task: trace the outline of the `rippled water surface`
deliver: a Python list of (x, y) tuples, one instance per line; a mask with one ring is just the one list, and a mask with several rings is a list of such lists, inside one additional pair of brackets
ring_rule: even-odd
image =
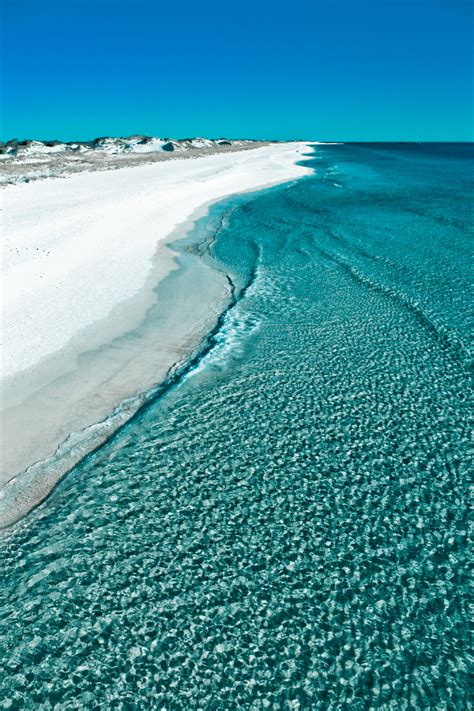
[(4, 708), (303, 709), (469, 709), (468, 646), (469, 533), (467, 511), (470, 375), (469, 271), (472, 180), (472, 146), (333, 145), (318, 148), (310, 160), (316, 175), (286, 186), (222, 203), (208, 217), (199, 250), (230, 278), (234, 298), (187, 372), (104, 448), (74, 469), (48, 501), (2, 539), (3, 696)]

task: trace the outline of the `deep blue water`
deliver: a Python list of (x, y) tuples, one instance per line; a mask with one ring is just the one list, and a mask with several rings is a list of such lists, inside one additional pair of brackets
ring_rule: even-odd
[(472, 145), (359, 145), (322, 145), (309, 160), (316, 174), (294, 183), (219, 204), (180, 248), (191, 248), (228, 276), (234, 297), (188, 369), (106, 446), (73, 470), (52, 496), (0, 542), (4, 574), (2, 588), (4, 671), (1, 681), (6, 708), (301, 709), (466, 709), (470, 707), (468, 614), (469, 554), (468, 485), (472, 342), (470, 338)]

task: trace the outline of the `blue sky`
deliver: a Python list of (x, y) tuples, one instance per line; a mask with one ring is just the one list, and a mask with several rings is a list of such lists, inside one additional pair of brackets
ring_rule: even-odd
[(0, 138), (87, 139), (102, 135), (127, 135), (135, 133), (177, 137), (196, 135), (281, 139), (360, 140), (472, 140), (472, 3), (465, 0), (188, 0), (1, 0), (3, 32), (1, 51), (2, 120)]

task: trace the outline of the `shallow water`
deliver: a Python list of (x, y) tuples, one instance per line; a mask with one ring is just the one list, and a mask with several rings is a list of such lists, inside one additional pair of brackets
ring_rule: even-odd
[(468, 308), (472, 178), (472, 146), (333, 145), (318, 148), (311, 162), (317, 174), (286, 186), (219, 204), (197, 230), (193, 249), (227, 276), (234, 296), (201, 350), (150, 406), (106, 446), (74, 469), (49, 499), (3, 539), (4, 697), (11, 708), (48, 708), (285, 709), (468, 709), (468, 629), (469, 535), (467, 509), (471, 336)]

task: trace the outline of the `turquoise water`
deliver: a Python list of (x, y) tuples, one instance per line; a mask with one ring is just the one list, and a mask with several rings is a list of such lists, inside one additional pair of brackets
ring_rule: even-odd
[(469, 527), (467, 502), (472, 350), (469, 314), (472, 145), (323, 145), (309, 160), (316, 174), (292, 184), (221, 203), (196, 227), (193, 250), (228, 277), (233, 297), (200, 351), (148, 407), (107, 445), (75, 468), (48, 500), (2, 539), (3, 697), (6, 708), (301, 709), (466, 709), (470, 707), (468, 641)]

